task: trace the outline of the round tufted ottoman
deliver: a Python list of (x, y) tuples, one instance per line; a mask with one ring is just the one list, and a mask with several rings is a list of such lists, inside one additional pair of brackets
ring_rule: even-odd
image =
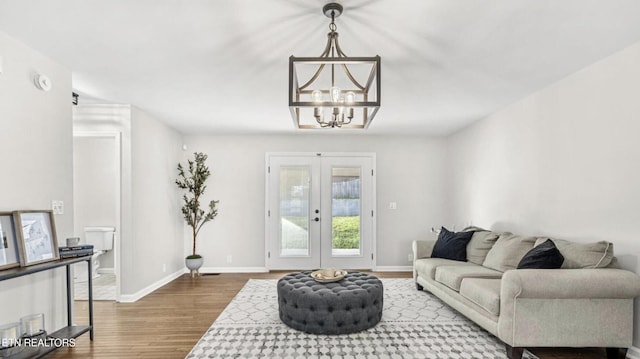
[(309, 333), (318, 334), (342, 334), (358, 332), (375, 326), (381, 320), (383, 305), (383, 284), (377, 277), (368, 274), (355, 272), (349, 273), (340, 281), (331, 283), (318, 283), (310, 276), (310, 272), (295, 272), (287, 275), (280, 279), (277, 284), (279, 311), (280, 319), (289, 327)]

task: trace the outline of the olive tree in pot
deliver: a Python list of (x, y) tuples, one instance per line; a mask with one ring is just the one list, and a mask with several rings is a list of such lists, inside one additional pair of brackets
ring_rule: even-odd
[(195, 152), (193, 160), (188, 160), (186, 168), (179, 163), (177, 167), (178, 173), (178, 177), (175, 182), (179, 188), (186, 191), (183, 196), (183, 200), (182, 213), (186, 222), (192, 230), (192, 254), (188, 255), (185, 260), (185, 265), (191, 272), (192, 277), (196, 275), (203, 262), (203, 257), (196, 252), (196, 240), (199, 232), (204, 224), (214, 219), (218, 213), (216, 206), (219, 201), (213, 199), (209, 202), (207, 211), (201, 208), (201, 204), (202, 196), (206, 189), (205, 183), (210, 175), (209, 169), (205, 163), (208, 157), (205, 153)]

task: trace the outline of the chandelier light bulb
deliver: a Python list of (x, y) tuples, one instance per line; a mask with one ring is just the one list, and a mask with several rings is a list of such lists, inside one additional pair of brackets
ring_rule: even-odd
[(345, 96), (345, 100), (347, 104), (351, 104), (355, 102), (355, 93), (350, 91), (348, 92), (347, 92)]
[(311, 95), (312, 101), (316, 103), (318, 103), (322, 102), (322, 91), (318, 90), (314, 90)]
[(341, 94), (341, 90), (339, 87), (333, 86), (330, 88), (331, 101), (334, 102), (339, 102)]

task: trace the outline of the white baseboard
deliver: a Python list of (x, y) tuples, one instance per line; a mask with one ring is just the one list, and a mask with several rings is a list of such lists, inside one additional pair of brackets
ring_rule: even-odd
[[(219, 273), (264, 273), (270, 271), (265, 267), (203, 267), (198, 271), (202, 274)], [(189, 273), (189, 270), (185, 268), (184, 273)]]
[(629, 348), (627, 354), (627, 358), (632, 359), (640, 359), (640, 348), (633, 346)]
[(413, 268), (412, 266), (376, 266), (375, 271), (382, 272), (410, 272), (414, 269)]
[(115, 274), (115, 269), (113, 268), (104, 268), (100, 267), (97, 272), (100, 274)]
[(174, 280), (184, 274), (184, 270), (180, 270), (163, 278), (148, 286), (133, 294), (121, 294), (118, 302), (127, 303), (131, 303), (135, 302), (154, 291), (163, 286)]

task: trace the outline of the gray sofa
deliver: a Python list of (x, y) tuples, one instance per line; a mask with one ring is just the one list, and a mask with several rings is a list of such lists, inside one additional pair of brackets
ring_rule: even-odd
[(418, 290), (427, 290), (504, 342), (509, 358), (521, 358), (525, 347), (606, 347), (608, 358), (625, 358), (628, 347), (632, 346), (634, 298), (640, 294), (640, 277), (631, 271), (620, 269), (613, 254), (613, 244), (604, 241), (585, 244), (556, 239), (551, 239), (564, 257), (561, 269), (515, 269), (522, 257), (536, 245), (545, 242), (547, 238), (521, 236), (510, 233), (500, 233), (471, 227), (464, 230), (474, 232), (466, 248), (467, 262), (431, 257), (436, 240), (413, 241), (414, 262), (413, 271)]

